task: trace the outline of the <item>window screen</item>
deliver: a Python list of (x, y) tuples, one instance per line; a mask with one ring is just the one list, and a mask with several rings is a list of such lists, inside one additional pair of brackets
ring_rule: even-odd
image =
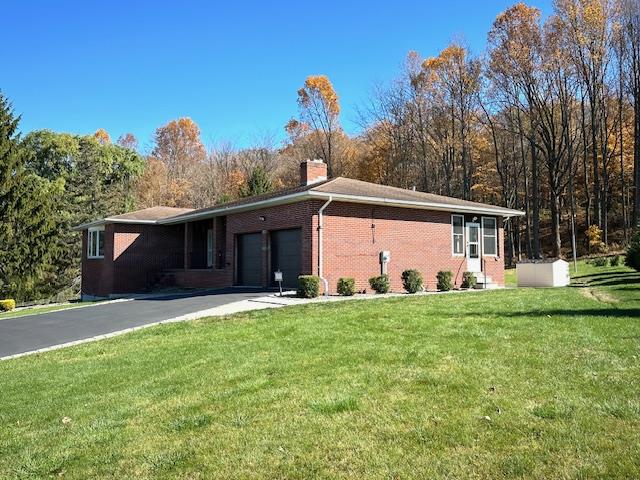
[(461, 215), (452, 215), (452, 232), (453, 254), (456, 255), (464, 255), (464, 217)]
[(497, 237), (496, 218), (482, 218), (483, 234), (483, 251), (484, 255), (497, 255)]

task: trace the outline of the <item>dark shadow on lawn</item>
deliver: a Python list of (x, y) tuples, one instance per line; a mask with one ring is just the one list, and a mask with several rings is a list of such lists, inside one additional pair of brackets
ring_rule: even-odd
[(613, 272), (609, 270), (601, 272), (588, 274), (584, 274), (576, 276), (572, 276), (573, 279), (577, 279), (590, 278), (608, 276), (606, 277), (612, 276), (616, 276), (634, 274), (637, 272), (631, 271), (627, 271)]
[(606, 280), (593, 282), (588, 285), (592, 286), (609, 286), (624, 285), (628, 285), (640, 283), (640, 275), (631, 276), (622, 278), (614, 278)]
[(632, 318), (635, 320), (640, 320), (640, 309), (634, 308), (630, 309), (616, 308), (604, 308), (600, 309), (560, 309), (538, 310), (533, 310), (525, 312), (512, 312), (504, 315), (504, 316), (513, 318), (520, 317), (533, 317), (537, 316), (544, 317), (554, 317), (558, 316), (571, 317), (584, 316), (603, 317), (626, 318)]
[(610, 286), (624, 284), (631, 284), (640, 283), (640, 273), (636, 272), (603, 273), (598, 274), (573, 277), (572, 280), (577, 282), (571, 284), (572, 287), (595, 286)]

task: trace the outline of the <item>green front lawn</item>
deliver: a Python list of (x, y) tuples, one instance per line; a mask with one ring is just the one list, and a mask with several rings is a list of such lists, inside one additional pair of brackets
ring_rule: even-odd
[(254, 312), (225, 318), (164, 325), (99, 342), (0, 363), (0, 478), (219, 478), (632, 478), (640, 478), (640, 275), (623, 268), (581, 266), (573, 287), (561, 289), (511, 290), (343, 302)]
[(39, 305), (27, 308), (5, 312), (0, 312), (0, 320), (50, 312), (75, 308), (83, 307), (97, 303), (96, 301), (90, 302), (86, 301), (84, 302), (80, 302), (66, 303), (54, 305)]

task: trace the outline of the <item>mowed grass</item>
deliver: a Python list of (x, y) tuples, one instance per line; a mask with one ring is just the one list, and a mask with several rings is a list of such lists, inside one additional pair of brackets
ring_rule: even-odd
[(27, 308), (5, 312), (0, 312), (0, 320), (13, 318), (62, 310), (84, 307), (99, 303), (98, 301), (90, 302), (82, 302), (66, 303), (54, 305), (39, 305)]
[(0, 478), (311, 478), (640, 478), (640, 275), (623, 267), (601, 268), (582, 265), (572, 288), (511, 290), (345, 302), (289, 308), (156, 327), (104, 341), (0, 363)]

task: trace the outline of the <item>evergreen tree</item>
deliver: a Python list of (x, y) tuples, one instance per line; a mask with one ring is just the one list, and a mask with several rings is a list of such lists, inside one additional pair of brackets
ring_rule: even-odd
[(625, 263), (628, 267), (635, 269), (636, 271), (640, 271), (640, 226), (637, 226), (628, 247), (626, 252)]
[(252, 171), (246, 185), (242, 186), (240, 193), (242, 197), (247, 197), (270, 192), (274, 190), (273, 184), (266, 171), (263, 166), (257, 165)]
[(20, 118), (15, 116), (8, 100), (0, 93), (0, 297), (10, 297), (21, 301), (39, 296), (38, 292), (46, 288), (46, 272), (51, 268), (51, 262), (57, 251), (57, 244), (54, 240), (59, 230), (59, 224), (56, 210), (55, 199), (63, 192), (63, 181), (51, 182), (25, 170), (27, 152), (22, 148), (17, 130)]
[(56, 257), (52, 263), (48, 281), (49, 290), (64, 298), (77, 293), (80, 272), (81, 254), (81, 234), (72, 230), (73, 226), (98, 218), (121, 213), (134, 209), (131, 187), (133, 181), (141, 172), (144, 166), (142, 158), (132, 150), (118, 145), (102, 142), (94, 136), (81, 136), (42, 130), (29, 133), (22, 143), (28, 157), (26, 163), (27, 170), (53, 182), (64, 181), (64, 194), (57, 199), (58, 234), (54, 240), (59, 251), (66, 253)]

